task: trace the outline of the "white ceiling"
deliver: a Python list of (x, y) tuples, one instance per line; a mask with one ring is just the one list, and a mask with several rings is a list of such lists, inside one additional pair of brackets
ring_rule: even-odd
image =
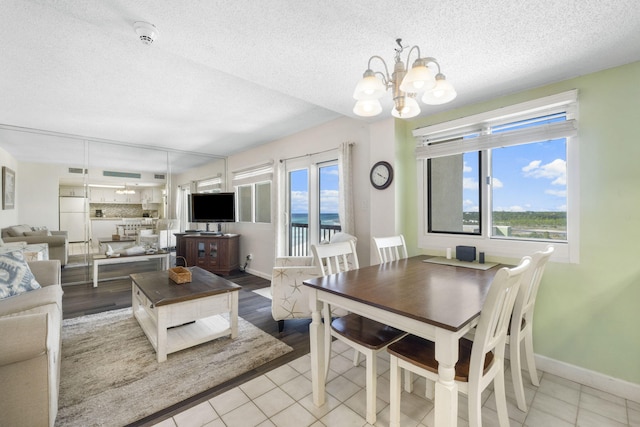
[[(380, 55), (392, 66), (396, 38), (402, 38), (407, 45), (419, 45), (423, 56), (435, 56), (459, 94), (453, 104), (422, 107), (425, 115), (640, 60), (640, 2), (636, 0), (548, 0), (528, 1), (483, 0), (408, 1), (404, 0), (335, 1), (159, 0), (3, 0), (0, 15), (0, 126), (0, 145), (21, 161), (67, 161), (78, 154), (59, 148), (65, 138), (49, 136), (53, 133), (85, 137), (218, 156), (227, 156), (343, 116), (354, 117), (352, 92), (371, 55)], [(152, 22), (161, 34), (151, 46), (140, 43), (133, 28), (134, 21)], [(122, 160), (141, 169), (141, 160), (104, 155), (110, 161)], [(391, 103), (387, 96), (383, 114), (369, 121), (389, 117)], [(46, 131), (38, 134), (16, 131), (14, 127)]]

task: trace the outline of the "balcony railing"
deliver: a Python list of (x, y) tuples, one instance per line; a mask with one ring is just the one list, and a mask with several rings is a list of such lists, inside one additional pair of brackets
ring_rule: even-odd
[[(308, 224), (304, 223), (291, 223), (289, 234), (289, 256), (310, 256), (310, 247), (308, 239)], [(334, 234), (341, 231), (341, 225), (320, 225), (320, 232), (319, 241), (329, 241)]]

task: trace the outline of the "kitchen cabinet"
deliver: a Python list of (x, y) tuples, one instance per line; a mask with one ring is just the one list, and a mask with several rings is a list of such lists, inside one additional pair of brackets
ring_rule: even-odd
[(151, 188), (146, 188), (141, 191), (141, 202), (144, 204), (158, 203), (162, 203), (162, 188), (158, 187), (149, 187)]
[(136, 190), (135, 194), (121, 194), (117, 193), (116, 189), (110, 188), (91, 188), (90, 195), (90, 203), (103, 203), (140, 204), (141, 200), (140, 191)]
[(229, 275), (231, 271), (239, 269), (239, 234), (219, 235), (212, 235), (185, 233), (176, 233), (176, 256), (185, 258), (188, 266), (197, 266), (213, 273), (224, 275)]
[(64, 197), (84, 197), (85, 195), (85, 191), (83, 186), (60, 186), (59, 189), (59, 196)]

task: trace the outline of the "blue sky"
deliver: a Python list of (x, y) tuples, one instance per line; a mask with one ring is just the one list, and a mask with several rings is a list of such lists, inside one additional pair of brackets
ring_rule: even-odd
[[(564, 138), (558, 140), (500, 148), (492, 150), (493, 211), (566, 211), (566, 146)], [(478, 166), (472, 155), (466, 154), (465, 159), (463, 203), (465, 211), (478, 211), (477, 188)]]

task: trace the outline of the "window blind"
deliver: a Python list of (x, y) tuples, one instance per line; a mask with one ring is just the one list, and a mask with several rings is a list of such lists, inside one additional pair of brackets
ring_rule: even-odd
[(232, 172), (232, 185), (237, 186), (266, 181), (273, 181), (273, 174), (274, 164), (272, 160), (271, 162), (266, 163), (248, 168), (243, 169)]
[[(560, 138), (567, 138), (577, 135), (577, 123), (574, 118), (577, 105), (577, 91), (573, 90), (532, 101), (519, 104), (449, 122), (415, 130), (414, 135), (418, 142), (415, 154), (417, 159), (425, 159), (522, 144), (547, 141)], [(505, 124), (514, 123), (530, 120), (537, 121), (548, 117), (566, 119), (531, 127), (504, 127)], [(501, 128), (505, 130), (496, 131)]]

